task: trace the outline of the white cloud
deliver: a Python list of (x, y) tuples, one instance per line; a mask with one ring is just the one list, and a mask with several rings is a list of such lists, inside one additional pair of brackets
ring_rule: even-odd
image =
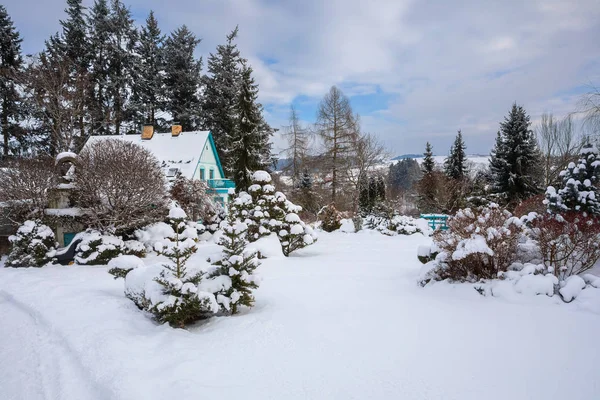
[[(469, 149), (478, 152), (486, 152), (493, 142), (498, 125), (514, 100), (524, 105), (535, 120), (544, 110), (561, 114), (573, 110), (577, 99), (572, 89), (598, 79), (600, 19), (600, 3), (596, 0), (545, 0), (523, 1), (467, 0), (459, 2), (440, 0), (329, 0), (280, 0), (182, 0), (165, 3), (161, 0), (129, 0), (128, 4), (141, 20), (150, 9), (154, 9), (165, 32), (185, 23), (203, 40), (199, 49), (205, 57), (237, 23), (240, 27), (239, 45), (244, 55), (249, 58), (261, 88), (261, 100), (274, 110), (268, 117), (275, 126), (285, 121), (289, 103), (299, 95), (317, 100), (335, 83), (350, 95), (373, 94), (378, 88), (392, 99), (387, 109), (370, 113), (362, 118), (365, 129), (378, 134), (395, 152), (417, 152), (428, 139), (443, 154), (459, 128), (463, 130)], [(42, 47), (44, 38), (56, 30), (65, 5), (62, 0), (9, 0), (6, 6), (26, 38), (25, 46), (31, 49)]]

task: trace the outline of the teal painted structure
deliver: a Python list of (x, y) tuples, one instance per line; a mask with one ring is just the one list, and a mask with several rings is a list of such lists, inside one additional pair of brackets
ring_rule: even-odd
[(65, 247), (66, 247), (70, 244), (77, 233), (72, 232), (68, 232), (63, 234), (64, 246)]
[(448, 228), (447, 223), (448, 215), (438, 214), (421, 214), (420, 217), (427, 220), (429, 227), (436, 231), (436, 229), (447, 230)]

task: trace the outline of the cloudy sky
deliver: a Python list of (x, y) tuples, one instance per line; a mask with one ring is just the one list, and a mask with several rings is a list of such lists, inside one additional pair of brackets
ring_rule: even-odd
[[(360, 113), (364, 130), (376, 134), (394, 154), (422, 152), (427, 139), (432, 143), (436, 154), (446, 154), (458, 128), (462, 130), (470, 153), (489, 153), (500, 122), (514, 101), (525, 106), (535, 122), (543, 111), (561, 116), (575, 109), (580, 95), (588, 90), (590, 85), (600, 85), (600, 0), (465, 0), (459, 1), (427, 0), (125, 0), (137, 21), (142, 22), (151, 8), (165, 33), (184, 23), (202, 39), (197, 54), (207, 56), (236, 24), (240, 26), (239, 46), (243, 55), (251, 61), (260, 87), (260, 96), (272, 125), (278, 128), (286, 124), (290, 104), (294, 103), (306, 123), (314, 121), (318, 102), (332, 85), (337, 85), (349, 96), (356, 112)], [(23, 50), (29, 54), (41, 50), (44, 39), (59, 29), (58, 20), (64, 17), (65, 0), (5, 0), (5, 4), (24, 39)]]

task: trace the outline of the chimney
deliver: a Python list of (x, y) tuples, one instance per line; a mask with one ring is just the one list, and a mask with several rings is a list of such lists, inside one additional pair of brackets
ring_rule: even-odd
[(182, 127), (178, 122), (174, 122), (172, 126), (172, 137), (176, 137), (179, 136), (182, 131)]
[(144, 124), (143, 126), (141, 138), (143, 140), (148, 140), (152, 139), (154, 132), (154, 128), (152, 124)]

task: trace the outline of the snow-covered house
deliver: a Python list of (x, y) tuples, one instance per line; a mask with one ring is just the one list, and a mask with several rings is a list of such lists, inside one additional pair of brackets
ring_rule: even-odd
[(225, 207), (227, 203), (229, 190), (235, 188), (234, 182), (226, 178), (210, 131), (203, 131), (181, 132), (181, 125), (173, 125), (171, 133), (155, 133), (152, 126), (145, 126), (141, 135), (119, 135), (91, 136), (84, 147), (97, 141), (106, 139), (115, 140), (125, 140), (139, 145), (151, 151), (160, 162), (168, 181), (173, 181), (178, 174), (190, 179), (197, 179), (206, 181), (208, 185), (215, 193), (215, 199)]

